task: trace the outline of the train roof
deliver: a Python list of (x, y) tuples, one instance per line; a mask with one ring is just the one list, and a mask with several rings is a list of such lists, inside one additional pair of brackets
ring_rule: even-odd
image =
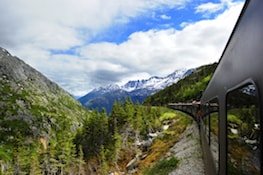
[(230, 91), (240, 86), (250, 83), (257, 82), (257, 87), (263, 88), (263, 0), (248, 0), (245, 4), (224, 50), (220, 59), (217, 69), (216, 69), (212, 78), (202, 96), (201, 101), (203, 104), (215, 98), (225, 98), (225, 95)]

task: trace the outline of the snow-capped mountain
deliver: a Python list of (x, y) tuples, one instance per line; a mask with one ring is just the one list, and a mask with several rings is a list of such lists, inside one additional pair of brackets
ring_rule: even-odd
[(142, 103), (148, 96), (153, 94), (164, 88), (173, 84), (177, 82), (181, 79), (192, 73), (194, 69), (185, 70), (187, 69), (180, 69), (172, 73), (167, 76), (163, 77), (154, 76), (148, 79), (128, 81), (127, 83), (121, 86), (114, 84), (109, 85), (105, 87), (96, 88), (83, 97), (79, 98), (79, 101), (85, 106), (89, 108), (101, 110), (103, 108), (105, 108), (107, 112), (111, 111), (113, 103), (117, 100), (120, 101), (124, 101), (129, 96), (133, 102), (137, 102)]
[(121, 85), (121, 89), (125, 90), (129, 92), (140, 89), (146, 89), (156, 91), (156, 90), (160, 90), (166, 87), (171, 85), (171, 84), (175, 83), (182, 78), (186, 76), (185, 73), (187, 73), (188, 70), (184, 69), (180, 69), (165, 77), (160, 77), (154, 76), (148, 79), (144, 80), (129, 81), (129, 82), (122, 86)]
[(111, 84), (104, 87), (101, 87), (93, 89), (91, 92), (94, 92), (92, 93), (97, 92), (98, 92), (102, 94), (109, 92), (115, 91), (121, 89), (121, 87), (119, 85), (115, 84)]

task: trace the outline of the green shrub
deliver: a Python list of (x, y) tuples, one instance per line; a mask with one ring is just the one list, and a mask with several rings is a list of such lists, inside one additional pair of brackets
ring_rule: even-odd
[(228, 114), (227, 118), (228, 122), (238, 124), (236, 125), (240, 125), (242, 122), (239, 118), (238, 116), (232, 114)]
[(179, 161), (176, 157), (173, 157), (169, 159), (165, 159), (158, 162), (150, 168), (145, 170), (143, 174), (146, 175), (168, 175), (172, 170), (176, 169), (177, 165), (178, 165)]
[(160, 119), (161, 121), (170, 120), (176, 118), (176, 114), (173, 112), (165, 112), (165, 113), (161, 115)]

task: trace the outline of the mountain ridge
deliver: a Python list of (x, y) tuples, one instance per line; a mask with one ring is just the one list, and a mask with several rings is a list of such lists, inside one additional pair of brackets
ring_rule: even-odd
[[(13, 56), (3, 48), (0, 48), (0, 139), (0, 155), (1, 163), (7, 168), (3, 170), (8, 174), (14, 174), (9, 172), (29, 172), (29, 167), (40, 167), (41, 162), (35, 161), (32, 162), (31, 158), (36, 159), (42, 162), (49, 161), (49, 159), (44, 160), (42, 153), (48, 156), (52, 156), (65, 157), (65, 161), (61, 164), (66, 167), (69, 167), (69, 162), (66, 161), (75, 156), (75, 150), (73, 140), (77, 131), (82, 124), (82, 121), (89, 118), (90, 114), (86, 109), (67, 92), (33, 68), (17, 57)], [(44, 163), (42, 168), (49, 172)], [(59, 147), (56, 143), (60, 143)]]
[(194, 69), (179, 69), (168, 75), (163, 77), (153, 76), (147, 79), (137, 80), (133, 80), (129, 81), (123, 85), (120, 86), (116, 84), (111, 84), (105, 87), (96, 88), (82, 97), (78, 99), (84, 106), (88, 108), (102, 110), (104, 107), (108, 113), (111, 111), (114, 101), (123, 101), (127, 98), (129, 98), (135, 103), (142, 103), (146, 97), (153, 94), (166, 87), (176, 82), (192, 73)]
[(216, 68), (218, 63), (214, 63), (212, 64), (204, 65), (197, 68), (188, 76), (180, 80), (176, 83), (161, 90), (154, 94), (150, 96), (145, 100), (144, 104), (151, 105), (155, 106), (166, 105), (169, 103), (180, 102), (187, 102), (195, 100), (200, 100), (202, 93), (205, 89), (211, 78)]

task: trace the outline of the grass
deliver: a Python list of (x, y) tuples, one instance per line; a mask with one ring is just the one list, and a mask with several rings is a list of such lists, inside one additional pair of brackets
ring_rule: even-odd
[(164, 112), (160, 118), (160, 121), (171, 120), (171, 119), (175, 119), (177, 115), (175, 114), (177, 113), (171, 112), (165, 112), (165, 114)]
[(150, 168), (145, 170), (143, 173), (145, 175), (168, 175), (170, 172), (176, 168), (179, 162), (179, 160), (175, 157), (173, 157), (169, 159), (165, 159), (160, 161), (155, 164)]
[(188, 115), (180, 111), (172, 110), (168, 109), (167, 111), (163, 111), (162, 115), (160, 117), (160, 121), (171, 120), (176, 119), (180, 119), (182, 121), (188, 121), (186, 122), (192, 121), (188, 118), (189, 116)]
[(3, 161), (8, 161), (12, 160), (12, 157), (10, 156), (12, 156), (9, 149), (7, 148), (2, 147), (4, 146), (0, 146), (0, 162)]

